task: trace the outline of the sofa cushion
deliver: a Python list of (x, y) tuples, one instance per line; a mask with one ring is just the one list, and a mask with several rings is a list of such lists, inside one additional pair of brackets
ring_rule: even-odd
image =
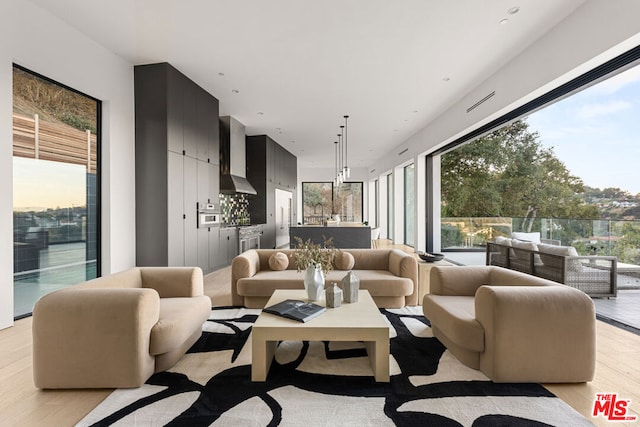
[(149, 349), (150, 354), (155, 355), (166, 353), (177, 348), (183, 343), (197, 330), (201, 330), (203, 321), (207, 318), (211, 310), (211, 299), (207, 296), (198, 296), (200, 297), (177, 298), (160, 298), (160, 313), (158, 322), (152, 327), (151, 331)]
[[(372, 296), (408, 296), (412, 295), (414, 288), (412, 280), (408, 278), (396, 276), (391, 272), (384, 270), (352, 270), (355, 275), (360, 279), (360, 289), (368, 290)], [(330, 271), (325, 279), (327, 283), (335, 282), (340, 284), (344, 273), (340, 271)]]
[[(531, 253), (527, 251), (537, 251), (537, 244), (529, 241), (523, 241), (512, 239), (511, 243), (512, 251), (511, 249), (510, 263), (515, 269), (529, 272), (530, 268), (530, 261)], [(537, 254), (534, 257), (534, 264), (542, 262)], [(525, 251), (518, 250), (523, 248)]]
[[(571, 246), (561, 246), (545, 244), (539, 244), (538, 249), (542, 263), (547, 267), (556, 268), (560, 268), (562, 261), (557, 256), (566, 257), (567, 256), (579, 256), (576, 249)], [(582, 265), (579, 260), (568, 260), (567, 265), (567, 270), (573, 272), (580, 272), (582, 269)], [(545, 256), (545, 254), (556, 255), (556, 256)]]
[(425, 315), (433, 325), (437, 325), (441, 332), (457, 345), (465, 349), (478, 352), (484, 351), (484, 330), (481, 324), (476, 320), (474, 296), (445, 296), (441, 295), (427, 294), (424, 299), (423, 304), (423, 310)]
[(288, 269), (280, 271), (261, 270), (251, 277), (238, 279), (237, 284), (237, 291), (239, 295), (244, 296), (270, 297), (276, 289), (303, 289), (304, 272), (298, 272), (295, 270)]
[(334, 265), (337, 270), (352, 270), (355, 264), (355, 260), (354, 256), (350, 253), (345, 251), (339, 251), (336, 255), (334, 259)]
[(289, 264), (289, 259), (287, 255), (281, 252), (276, 252), (269, 257), (269, 266), (271, 270), (278, 271), (286, 270)]

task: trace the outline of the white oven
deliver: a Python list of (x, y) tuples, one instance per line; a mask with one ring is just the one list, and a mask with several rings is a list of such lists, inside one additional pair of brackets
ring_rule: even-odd
[(198, 203), (198, 209), (197, 216), (198, 220), (197, 224), (198, 228), (205, 228), (219, 226), (220, 224), (220, 214), (215, 208), (213, 204), (204, 204)]

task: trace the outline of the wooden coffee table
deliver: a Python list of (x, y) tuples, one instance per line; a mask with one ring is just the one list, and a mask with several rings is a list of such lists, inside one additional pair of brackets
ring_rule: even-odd
[[(299, 322), (263, 312), (259, 316), (252, 329), (252, 381), (265, 381), (279, 341), (363, 341), (377, 382), (389, 382), (389, 326), (367, 290), (360, 290), (357, 303), (343, 303), (337, 308), (332, 308), (306, 323)], [(306, 290), (275, 290), (266, 307), (288, 299), (297, 299), (307, 301)], [(325, 307), (325, 299), (314, 302)]]

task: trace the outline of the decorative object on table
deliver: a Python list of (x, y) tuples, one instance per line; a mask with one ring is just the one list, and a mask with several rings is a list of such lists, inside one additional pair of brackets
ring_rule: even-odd
[(305, 271), (304, 280), (304, 286), (307, 292), (309, 300), (314, 301), (321, 299), (324, 288), (325, 280), (325, 276), (319, 264), (313, 264), (309, 265)]
[(329, 308), (335, 308), (340, 306), (342, 301), (343, 292), (334, 281), (326, 290), (326, 306)]
[(351, 271), (349, 271), (341, 280), (344, 297), (345, 302), (350, 303), (354, 303), (358, 301), (358, 296), (360, 285), (360, 280), (358, 276)]
[(418, 256), (423, 260), (427, 262), (435, 262), (444, 259), (444, 255), (439, 253), (435, 253), (417, 252)]
[(316, 304), (299, 300), (289, 299), (265, 308), (262, 310), (265, 312), (301, 322), (305, 323), (326, 311), (326, 308)]
[(307, 291), (309, 299), (313, 301), (320, 299), (324, 288), (324, 282), (326, 274), (333, 269), (333, 262), (336, 255), (339, 251), (333, 247), (333, 243), (332, 239), (325, 239), (323, 246), (312, 242), (311, 239), (304, 241), (300, 238), (296, 236), (292, 259), (295, 263), (298, 272), (305, 271), (304, 280), (304, 286)]

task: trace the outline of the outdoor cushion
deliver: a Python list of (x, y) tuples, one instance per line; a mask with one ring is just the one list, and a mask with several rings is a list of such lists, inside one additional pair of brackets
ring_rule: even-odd
[(540, 234), (539, 232), (512, 232), (511, 237), (514, 239), (531, 242), (536, 243), (541, 243), (541, 239)]
[[(544, 254), (548, 254), (562, 256), (579, 256), (576, 249), (571, 246), (560, 246), (544, 244), (539, 244), (538, 249), (542, 263), (547, 267), (560, 268), (561, 264), (559, 259), (554, 257), (546, 256)], [(582, 263), (578, 260), (567, 260), (567, 271), (580, 272), (582, 269)]]

